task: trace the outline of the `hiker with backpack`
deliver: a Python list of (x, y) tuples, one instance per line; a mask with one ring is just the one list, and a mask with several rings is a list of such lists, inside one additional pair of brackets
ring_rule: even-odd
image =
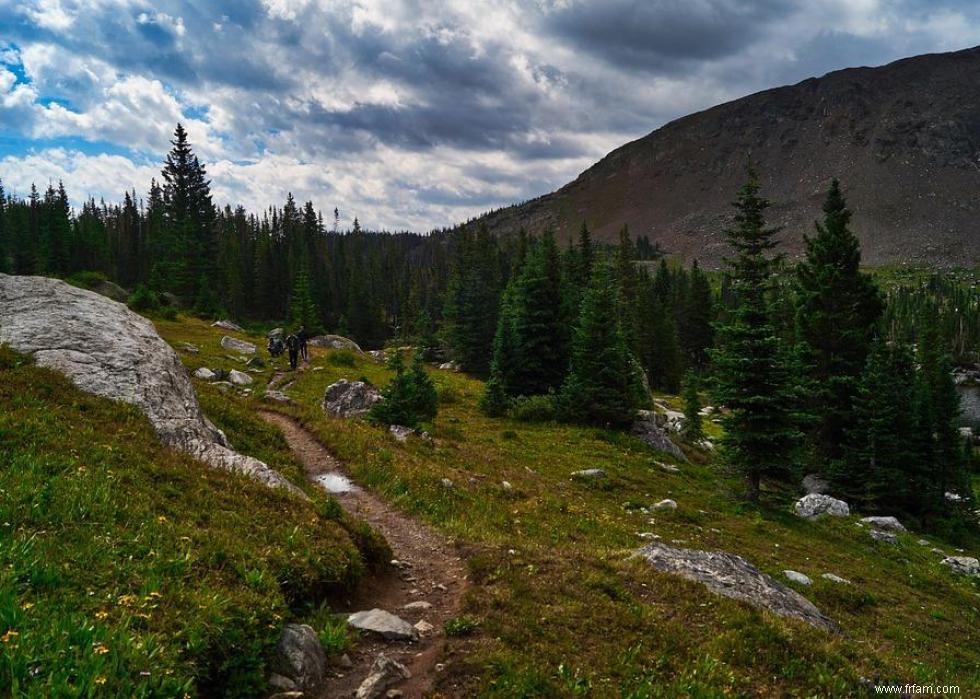
[(296, 370), (298, 362), (299, 348), (300, 343), (296, 335), (290, 332), (285, 341), (286, 348), (288, 352), (290, 366), (292, 370)]

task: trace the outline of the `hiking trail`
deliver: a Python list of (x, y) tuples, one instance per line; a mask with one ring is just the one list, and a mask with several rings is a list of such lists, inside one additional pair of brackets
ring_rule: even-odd
[[(313, 482), (325, 475), (338, 475), (350, 481), (353, 487), (347, 492), (332, 493), (350, 515), (367, 522), (385, 537), (398, 563), (389, 571), (367, 577), (336, 612), (352, 612), (377, 608), (390, 612), (413, 624), (423, 619), (435, 628), (413, 643), (386, 641), (371, 634), (363, 634), (348, 654), (354, 666), (346, 668), (331, 665), (319, 697), (335, 699), (354, 696), (358, 687), (367, 676), (377, 655), (383, 653), (406, 666), (412, 677), (390, 687), (402, 691), (406, 699), (421, 697), (434, 686), (438, 671), (437, 665), (445, 645), (444, 623), (460, 614), (464, 594), (469, 585), (466, 566), (455, 547), (449, 540), (426, 525), (400, 512), (352, 481), (344, 465), (316, 440), (312, 434), (291, 417), (271, 411), (259, 411), (260, 416), (280, 429), (290, 447), (303, 464), (308, 479)], [(404, 608), (408, 603), (426, 601), (432, 606), (424, 610)]]

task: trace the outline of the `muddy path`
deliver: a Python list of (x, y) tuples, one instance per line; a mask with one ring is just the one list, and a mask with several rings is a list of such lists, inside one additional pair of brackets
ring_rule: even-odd
[[(395, 509), (376, 496), (353, 483), (345, 467), (293, 418), (274, 412), (260, 411), (261, 417), (281, 430), (291, 448), (304, 465), (307, 477), (312, 481), (328, 474), (337, 482), (349, 481), (353, 486), (348, 492), (333, 493), (345, 510), (355, 517), (365, 520), (386, 538), (397, 562), (388, 573), (368, 577), (340, 611), (357, 611), (378, 608), (392, 613), (413, 624), (424, 620), (434, 628), (414, 643), (385, 641), (364, 633), (348, 655), (354, 665), (344, 668), (333, 666), (329, 668), (327, 682), (319, 695), (322, 699), (354, 697), (357, 688), (367, 675), (377, 655), (382, 652), (406, 666), (412, 674), (411, 678), (391, 687), (402, 691), (406, 699), (420, 697), (432, 689), (441, 669), (439, 665), (445, 644), (444, 625), (447, 620), (459, 616), (464, 594), (468, 586), (466, 566), (457, 549), (450, 541), (429, 527)], [(432, 606), (425, 609), (405, 609), (406, 604), (424, 602)]]

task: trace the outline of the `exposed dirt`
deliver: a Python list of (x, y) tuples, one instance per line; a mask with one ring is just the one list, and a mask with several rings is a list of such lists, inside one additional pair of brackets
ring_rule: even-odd
[[(324, 699), (339, 699), (354, 696), (357, 688), (367, 675), (376, 656), (382, 652), (404, 664), (412, 674), (411, 678), (392, 687), (401, 690), (406, 698), (422, 697), (431, 690), (439, 674), (437, 667), (445, 645), (443, 627), (446, 621), (460, 614), (463, 596), (469, 584), (465, 565), (457, 549), (450, 541), (427, 526), (399, 512), (356, 484), (352, 492), (334, 495), (347, 512), (369, 523), (381, 533), (388, 542), (398, 563), (390, 572), (367, 579), (340, 611), (355, 611), (377, 608), (396, 614), (412, 624), (424, 619), (435, 628), (416, 643), (390, 642), (364, 635), (349, 654), (353, 667), (331, 667), (329, 678), (320, 695)], [(291, 418), (278, 413), (262, 411), (261, 416), (282, 431), (289, 445), (304, 465), (307, 476), (311, 480), (324, 473), (335, 472), (351, 477), (344, 465), (325, 449), (312, 434)], [(424, 600), (432, 605), (428, 610), (405, 610), (405, 604)]]

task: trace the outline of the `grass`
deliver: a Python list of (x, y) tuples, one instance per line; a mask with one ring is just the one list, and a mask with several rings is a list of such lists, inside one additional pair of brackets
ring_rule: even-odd
[[(144, 416), (136, 408), (83, 394), (57, 373), (33, 366), (27, 359), (0, 347), (0, 613), (0, 695), (21, 697), (156, 696), (254, 696), (264, 689), (266, 659), (285, 621), (313, 619), (322, 602), (352, 587), (368, 568), (389, 557), (386, 546), (324, 499), (303, 503), (236, 475), (219, 472), (161, 446)], [(280, 436), (263, 426), (243, 408), (225, 404), (205, 391), (203, 401), (212, 418), (238, 443), (292, 475), (297, 469)]]
[[(740, 501), (741, 483), (718, 471), (708, 454), (693, 452), (678, 474), (666, 473), (658, 464), (678, 462), (621, 433), (558, 424), (486, 418), (476, 409), (483, 383), (457, 373), (432, 371), (440, 396), (440, 413), (431, 427), (432, 443), (412, 437), (404, 445), (366, 421), (327, 418), (318, 407), (325, 387), (339, 378), (365, 378), (382, 387), (391, 377), (388, 369), (360, 355), (312, 348), (312, 363), (286, 390), (297, 405), (273, 408), (298, 418), (350, 467), (355, 478), (402, 510), (424, 520), (459, 541), (467, 556), (473, 585), (462, 613), (451, 624), (446, 671), (439, 676), (462, 686), (463, 696), (512, 697), (867, 696), (865, 679), (961, 685), (964, 696), (980, 685), (980, 585), (952, 575), (914, 534), (900, 536), (899, 547), (874, 543), (851, 519), (804, 522), (789, 513), (786, 500), (771, 492), (765, 507), (751, 507)], [(639, 533), (652, 533), (675, 545), (736, 552), (779, 580), (788, 567), (810, 575), (814, 586), (798, 589), (847, 632), (840, 638), (715, 595), (698, 585), (656, 572), (629, 554), (644, 542)], [(274, 368), (256, 373), (252, 395), (223, 394), (198, 382), (203, 403), (236, 444), (243, 444), (288, 474), (297, 473), (277, 436), (253, 425), (248, 415)], [(223, 332), (197, 320), (157, 321), (157, 326), (170, 343), (194, 342), (199, 353), (180, 352), (189, 367), (243, 368), (240, 361), (218, 346)], [(355, 641), (335, 622), (328, 604), (302, 610), (331, 649), (340, 653)], [(260, 558), (239, 577), (265, 590)], [(598, 481), (572, 479), (572, 471), (600, 467), (608, 476)], [(676, 511), (650, 513), (647, 506), (669, 496), (680, 504)], [(317, 511), (320, 516), (340, 517), (336, 504), (324, 500)], [(827, 571), (852, 581), (848, 587), (820, 578)], [(360, 535), (350, 523), (337, 529), (352, 541)], [(974, 556), (980, 545), (975, 539), (962, 544)], [(950, 544), (934, 537), (931, 543), (952, 552)]]

